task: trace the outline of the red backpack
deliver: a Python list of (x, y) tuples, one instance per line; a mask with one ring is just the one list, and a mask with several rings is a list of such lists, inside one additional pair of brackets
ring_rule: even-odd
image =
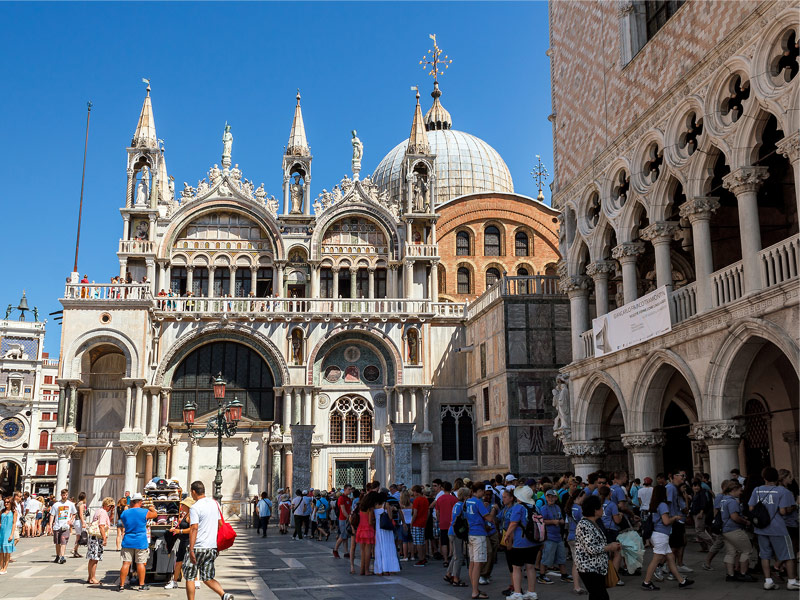
[(225, 521), (221, 509), (218, 503), (218, 509), (220, 513), (220, 518), (221, 522), (218, 527), (217, 540), (217, 551), (220, 552), (229, 548), (233, 545), (236, 537), (236, 534), (231, 525)]

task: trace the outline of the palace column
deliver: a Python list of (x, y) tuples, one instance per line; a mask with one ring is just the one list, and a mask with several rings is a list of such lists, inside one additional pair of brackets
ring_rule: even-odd
[[(776, 143), (778, 153), (786, 157), (792, 165), (794, 177), (794, 185), (798, 210), (798, 214), (800, 214), (800, 186), (797, 185), (800, 180), (800, 132), (796, 131), (794, 134), (786, 136)], [(797, 453), (796, 451), (791, 455), (796, 462)], [(796, 465), (792, 473), (797, 473)]]
[(189, 292), (193, 292), (193, 278), (194, 266), (188, 265), (186, 268), (187, 273), (186, 288), (187, 293)]
[(170, 388), (162, 388), (160, 391), (160, 414), (158, 428), (156, 434), (160, 433), (162, 428), (166, 427), (169, 419)]
[(429, 408), (430, 392), (430, 388), (424, 388), (422, 391), (422, 399), (423, 407), (422, 405), (423, 417), (423, 433), (430, 433), (429, 424)]
[(310, 261), (309, 266), (310, 264), (311, 275), (310, 298), (319, 298), (319, 279), (320, 267), (318, 262), (311, 263)]
[(291, 424), (301, 424), (302, 415), (301, 396), (302, 391), (293, 387), (290, 391), (293, 397), (292, 402), (292, 415)]
[(148, 424), (147, 433), (148, 437), (154, 438), (158, 435), (160, 416), (160, 390), (157, 388), (151, 388), (149, 392), (150, 404), (150, 419)]
[(433, 302), (438, 302), (438, 260), (434, 260), (431, 262), (430, 275), (430, 300)]
[(292, 408), (291, 395), (291, 388), (283, 388), (283, 402), (282, 406), (283, 412), (283, 431), (285, 435), (288, 434), (291, 421), (291, 412)]
[(396, 276), (397, 278), (396, 269), (396, 265), (390, 264), (387, 269), (387, 298), (397, 298), (396, 285)]
[(59, 494), (61, 489), (66, 489), (69, 475), (70, 456), (76, 447), (74, 444), (62, 445), (53, 446), (58, 455), (56, 479), (56, 487), (54, 491), (55, 494)]
[(759, 253), (762, 249), (757, 193), (761, 185), (769, 177), (769, 169), (765, 166), (740, 167), (723, 178), (723, 187), (731, 191), (737, 198), (742, 261), (744, 273), (744, 282), (745, 294), (756, 292), (762, 288)]
[(250, 280), (251, 284), (251, 291), (255, 297), (256, 296), (257, 290), (257, 281), (258, 265), (254, 266), (251, 266), (250, 270), (251, 274)]
[(271, 488), (268, 490), (270, 495), (274, 495), (278, 489), (282, 487), (282, 475), (281, 468), (282, 464), (281, 447), (281, 443), (272, 443), (270, 447), (270, 454), (272, 462), (271, 475)]
[(155, 446), (143, 446), (142, 449), (144, 450), (145, 454), (144, 481), (146, 482), (150, 481), (153, 477), (154, 461), (154, 457), (153, 455), (155, 450)]
[(332, 298), (339, 298), (339, 273), (340, 269), (337, 267), (331, 267), (333, 284)]
[(69, 402), (67, 412), (66, 432), (70, 433), (74, 433), (76, 429), (77, 394), (77, 388), (78, 382), (74, 381), (69, 381)]
[(396, 398), (396, 422), (401, 423), (406, 422), (405, 411), (404, 391), (400, 388), (395, 388)]
[(134, 408), (134, 425), (133, 427), (134, 431), (143, 432), (142, 422), (143, 408), (143, 390), (144, 380), (135, 380), (136, 394)]
[(368, 267), (368, 299), (375, 299), (375, 267)]
[(792, 473), (798, 473), (798, 447), (800, 444), (800, 437), (797, 431), (789, 431), (783, 433), (782, 436), (783, 441), (788, 444), (790, 451)]
[(676, 222), (655, 222), (650, 225), (640, 232), (640, 237), (644, 240), (649, 241), (653, 244), (655, 255), (655, 262), (657, 283), (657, 287), (661, 287), (666, 286), (670, 292), (673, 286), (670, 246), (675, 234), (679, 228)]
[(421, 455), (421, 483), (424, 485), (430, 481), (430, 453), (431, 443), (424, 443), (420, 445)]
[(413, 286), (413, 269), (414, 261), (406, 259), (403, 263), (403, 268), (404, 290), (403, 297), (409, 300), (412, 296)]
[(350, 274), (350, 299), (357, 299), (357, 281), (358, 267), (352, 266), (349, 268)]
[(589, 310), (588, 303), (590, 278), (583, 275), (562, 277), (559, 282), (561, 290), (567, 293), (570, 303), (572, 339), (572, 355), (574, 360), (585, 358), (581, 334), (589, 329)]
[(312, 424), (312, 420), (311, 416), (312, 412), (312, 405), (311, 388), (305, 388), (301, 393), (303, 394), (303, 398), (302, 415), (303, 415), (302, 422), (304, 425), (308, 425)]
[(700, 313), (710, 310), (713, 306), (711, 275), (713, 271), (713, 254), (710, 231), (710, 222), (712, 215), (720, 206), (719, 199), (715, 197), (696, 197), (685, 202), (680, 208), (680, 217), (688, 218), (691, 224), (695, 267), (696, 289), (696, 312)]
[(157, 453), (156, 476), (162, 478), (167, 478), (167, 453), (170, 447), (170, 444), (158, 444), (156, 447), (158, 454)]
[(311, 481), (311, 444), (314, 426), (310, 425), (291, 425), (292, 443), (292, 483), (293, 489), (309, 489)]
[(581, 476), (585, 482), (589, 474), (602, 468), (603, 459), (606, 451), (605, 441), (571, 441), (564, 443), (564, 452), (572, 461), (574, 468), (575, 474)]
[(708, 445), (709, 463), (712, 486), (718, 489), (721, 482), (729, 478), (730, 470), (734, 468), (739, 468), (739, 461), (738, 450), (745, 427), (743, 423), (733, 420), (718, 420), (712, 421), (699, 422), (692, 425), (692, 431), (695, 440), (704, 441)]
[(392, 443), (392, 473), (394, 482), (401, 483), (409, 487), (412, 485), (412, 445), (411, 441), (415, 425), (412, 423), (395, 423), (389, 425), (388, 429), (391, 435)]
[(621, 436), (623, 445), (631, 454), (633, 458), (633, 472), (631, 477), (637, 477), (642, 479), (648, 476), (654, 479), (656, 473), (660, 471), (660, 457), (661, 449), (665, 441), (665, 437), (663, 433), (640, 432), (638, 433), (623, 433)]
[(138, 487), (137, 484), (136, 469), (137, 455), (138, 451), (141, 446), (140, 442), (121, 442), (120, 447), (125, 455), (124, 480), (124, 491), (130, 491), (132, 494), (136, 492)]
[(410, 422), (416, 424), (417, 418), (417, 407), (416, 388), (410, 388), (409, 392), (410, 398)]
[(215, 269), (216, 269), (214, 265), (210, 265), (207, 270), (208, 272), (208, 297), (212, 298), (216, 297), (215, 290), (214, 282), (215, 276)]
[(637, 257), (644, 252), (644, 245), (642, 241), (636, 242), (625, 242), (620, 244), (612, 249), (612, 257), (619, 261), (622, 270), (623, 282), (624, 303), (627, 304), (634, 301), (638, 298), (638, 276), (636, 267)]
[(269, 432), (262, 434), (260, 438), (253, 438), (260, 442), (259, 447), (259, 488), (258, 492), (259, 494), (264, 491), (271, 493), (269, 483), (269, 470), (271, 463), (271, 454), (269, 448), (269, 443), (270, 437)]
[[(588, 264), (586, 268), (586, 274), (592, 278), (594, 286), (596, 309), (596, 314), (598, 317), (607, 314), (609, 310), (608, 283), (609, 275), (613, 268), (613, 264), (611, 261), (603, 260)], [(537, 286), (540, 285), (537, 277)]]
[(236, 272), (239, 266), (235, 265), (229, 265), (229, 285), (228, 294), (232, 297), (236, 296), (235, 292)]
[(277, 297), (281, 298), (284, 297), (284, 277), (285, 261), (275, 261), (275, 266), (277, 279), (275, 292)]
[(242, 448), (240, 458), (240, 493), (242, 498), (246, 500), (250, 498), (250, 481), (251, 477), (250, 470), (250, 447), (251, 437), (242, 437)]
[(66, 384), (60, 381), (58, 382), (59, 388), (59, 393), (57, 419), (57, 424), (55, 432), (59, 433), (64, 432), (66, 423), (66, 407), (67, 403), (66, 394)]
[(131, 429), (132, 400), (132, 389), (134, 384), (132, 379), (123, 378), (122, 381), (125, 385), (126, 402), (123, 417), (124, 418), (122, 432), (130, 432), (132, 428)]

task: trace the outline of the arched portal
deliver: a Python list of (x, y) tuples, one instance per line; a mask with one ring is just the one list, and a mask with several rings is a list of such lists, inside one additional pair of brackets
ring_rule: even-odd
[(21, 491), (22, 487), (22, 468), (18, 462), (11, 460), (0, 461), (0, 494), (3, 497), (10, 495), (16, 491)]
[(628, 470), (627, 452), (622, 443), (621, 437), (625, 430), (624, 414), (616, 392), (608, 383), (599, 383), (591, 393), (589, 404), (586, 415), (586, 440), (597, 441), (603, 440), (606, 444), (604, 455), (600, 461), (600, 467), (607, 472), (618, 470)]

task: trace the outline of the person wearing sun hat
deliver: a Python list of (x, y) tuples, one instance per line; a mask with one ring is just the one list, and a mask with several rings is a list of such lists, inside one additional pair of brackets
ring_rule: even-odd
[[(502, 542), (507, 549), (509, 562), (512, 566), (512, 578), (513, 592), (507, 597), (512, 600), (535, 600), (537, 596), (535, 591), (536, 575), (535, 567), (537, 558), (541, 545), (530, 541), (524, 534), (529, 518), (529, 511), (535, 511), (534, 493), (529, 485), (516, 487), (513, 493), (518, 501), (511, 508), (509, 519), (509, 524)], [(523, 566), (527, 573), (527, 592), (522, 592)]]

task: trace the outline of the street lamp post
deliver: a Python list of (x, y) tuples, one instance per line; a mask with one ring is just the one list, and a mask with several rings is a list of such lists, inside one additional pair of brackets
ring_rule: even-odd
[(219, 503), (222, 498), (221, 490), (222, 482), (222, 443), (223, 437), (232, 437), (236, 432), (238, 423), (241, 419), (243, 404), (235, 397), (232, 401), (224, 402), (226, 383), (220, 372), (213, 382), (214, 397), (218, 403), (218, 409), (216, 417), (209, 419), (204, 430), (193, 430), (196, 412), (196, 405), (192, 400), (185, 403), (183, 411), (184, 422), (188, 429), (189, 436), (193, 439), (199, 439), (204, 437), (209, 433), (215, 434), (217, 438), (217, 450), (216, 473), (214, 480), (214, 490), (213, 497)]

